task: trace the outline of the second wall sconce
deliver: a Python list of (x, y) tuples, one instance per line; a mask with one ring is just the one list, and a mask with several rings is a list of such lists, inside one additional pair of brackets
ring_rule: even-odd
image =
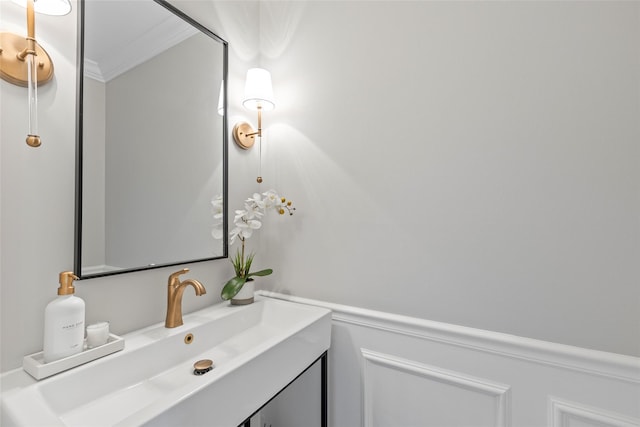
[(257, 132), (248, 122), (241, 122), (236, 124), (233, 129), (233, 138), (237, 145), (243, 149), (249, 149), (254, 145), (255, 137), (262, 137), (262, 111), (269, 111), (275, 109), (271, 76), (270, 72), (264, 69), (258, 68), (252, 68), (247, 71), (243, 104), (244, 107), (258, 112), (258, 125)]
[(53, 63), (49, 55), (37, 42), (35, 36), (35, 12), (51, 15), (65, 15), (71, 11), (71, 5), (69, 0), (13, 0), (13, 2), (26, 7), (27, 15), (27, 37), (8, 32), (0, 32), (0, 77), (10, 83), (20, 86), (27, 87), (28, 95), (29, 118), (28, 133), (26, 141), (29, 146), (38, 147), (41, 143), (37, 128), (37, 87), (48, 82), (53, 78), (54, 70)]

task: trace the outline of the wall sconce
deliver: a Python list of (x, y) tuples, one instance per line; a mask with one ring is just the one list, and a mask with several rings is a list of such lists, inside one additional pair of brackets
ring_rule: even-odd
[(65, 15), (71, 11), (71, 5), (69, 0), (12, 0), (13, 2), (26, 7), (27, 15), (27, 37), (8, 32), (0, 32), (0, 77), (10, 83), (28, 88), (29, 121), (28, 134), (26, 141), (30, 147), (39, 147), (41, 143), (37, 128), (37, 86), (49, 82), (53, 77), (54, 69), (52, 60), (45, 50), (37, 42), (35, 36), (35, 12), (51, 15)]
[(269, 71), (259, 68), (252, 68), (247, 71), (243, 104), (245, 108), (258, 111), (258, 130), (254, 130), (250, 124), (246, 122), (241, 122), (236, 124), (233, 129), (233, 136), (234, 140), (238, 146), (245, 150), (251, 148), (255, 141), (255, 137), (262, 137), (262, 111), (269, 111), (275, 109), (271, 77)]

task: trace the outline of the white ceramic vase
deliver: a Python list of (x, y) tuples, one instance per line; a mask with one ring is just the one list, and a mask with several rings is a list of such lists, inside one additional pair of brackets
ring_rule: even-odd
[(240, 291), (231, 299), (231, 305), (245, 305), (253, 303), (254, 301), (255, 282), (253, 278), (249, 278), (242, 287)]

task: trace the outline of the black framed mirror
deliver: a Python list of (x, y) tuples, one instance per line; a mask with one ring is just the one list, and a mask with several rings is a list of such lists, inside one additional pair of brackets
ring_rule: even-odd
[[(75, 273), (82, 279), (228, 257), (227, 216), (214, 220), (212, 200), (221, 196), (223, 205), (227, 207), (227, 142), (226, 89), (229, 43), (165, 0), (79, 0), (79, 57), (77, 115)], [(223, 221), (223, 239), (214, 239), (211, 233), (215, 221)]]

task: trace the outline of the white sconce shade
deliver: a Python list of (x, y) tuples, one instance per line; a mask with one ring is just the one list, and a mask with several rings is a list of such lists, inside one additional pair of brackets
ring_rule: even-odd
[[(41, 14), (57, 16), (62, 16), (68, 14), (71, 10), (71, 4), (69, 0), (34, 0), (34, 11)], [(23, 7), (26, 7), (27, 0), (13, 0), (11, 1)]]
[(247, 72), (245, 87), (245, 94), (243, 102), (244, 107), (251, 110), (258, 110), (260, 106), (263, 111), (269, 111), (274, 109), (275, 107), (271, 77), (270, 72), (264, 69), (258, 68), (251, 68)]

